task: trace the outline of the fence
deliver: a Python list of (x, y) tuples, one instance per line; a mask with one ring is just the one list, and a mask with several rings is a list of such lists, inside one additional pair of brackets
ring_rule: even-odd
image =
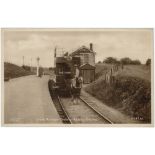
[(122, 65), (113, 65), (109, 71), (107, 71), (103, 77), (105, 77), (105, 82), (110, 85), (111, 84), (115, 82), (115, 77), (118, 72), (119, 71), (123, 70), (124, 66)]

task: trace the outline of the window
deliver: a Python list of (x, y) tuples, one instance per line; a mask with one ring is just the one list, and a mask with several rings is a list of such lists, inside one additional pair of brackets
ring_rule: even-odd
[(84, 63), (89, 63), (89, 54), (84, 54)]

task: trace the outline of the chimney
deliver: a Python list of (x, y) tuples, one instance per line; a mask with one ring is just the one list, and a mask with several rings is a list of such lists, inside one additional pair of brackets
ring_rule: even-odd
[(94, 51), (93, 50), (93, 45), (94, 44), (90, 43), (90, 50)]

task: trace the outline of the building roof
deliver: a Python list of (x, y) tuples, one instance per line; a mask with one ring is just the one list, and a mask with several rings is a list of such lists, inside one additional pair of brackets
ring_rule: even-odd
[(85, 46), (83, 46), (77, 49), (77, 50), (72, 53), (71, 52), (71, 56), (77, 55), (81, 53), (96, 53)]
[(88, 69), (93, 70), (95, 69), (95, 67), (89, 64), (85, 64), (81, 66), (80, 65), (80, 69), (85, 69), (90, 70)]

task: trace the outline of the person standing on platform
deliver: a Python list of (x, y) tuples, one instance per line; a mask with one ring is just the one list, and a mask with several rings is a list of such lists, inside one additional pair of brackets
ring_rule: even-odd
[(79, 79), (80, 78), (76, 77), (73, 79), (72, 80), (71, 86), (72, 90), (73, 102), (74, 104), (78, 104), (79, 100), (80, 94), (81, 89)]
[(79, 69), (77, 65), (75, 65), (75, 77), (77, 77), (78, 78), (80, 73)]
[(72, 100), (75, 105), (76, 100), (75, 102), (76, 98), (76, 77), (74, 75), (71, 81), (71, 90)]
[(71, 89), (72, 99), (74, 104), (78, 104), (79, 97), (80, 95), (81, 88), (80, 77), (79, 79), (80, 72), (76, 64), (75, 66), (75, 74), (72, 80), (71, 81)]

